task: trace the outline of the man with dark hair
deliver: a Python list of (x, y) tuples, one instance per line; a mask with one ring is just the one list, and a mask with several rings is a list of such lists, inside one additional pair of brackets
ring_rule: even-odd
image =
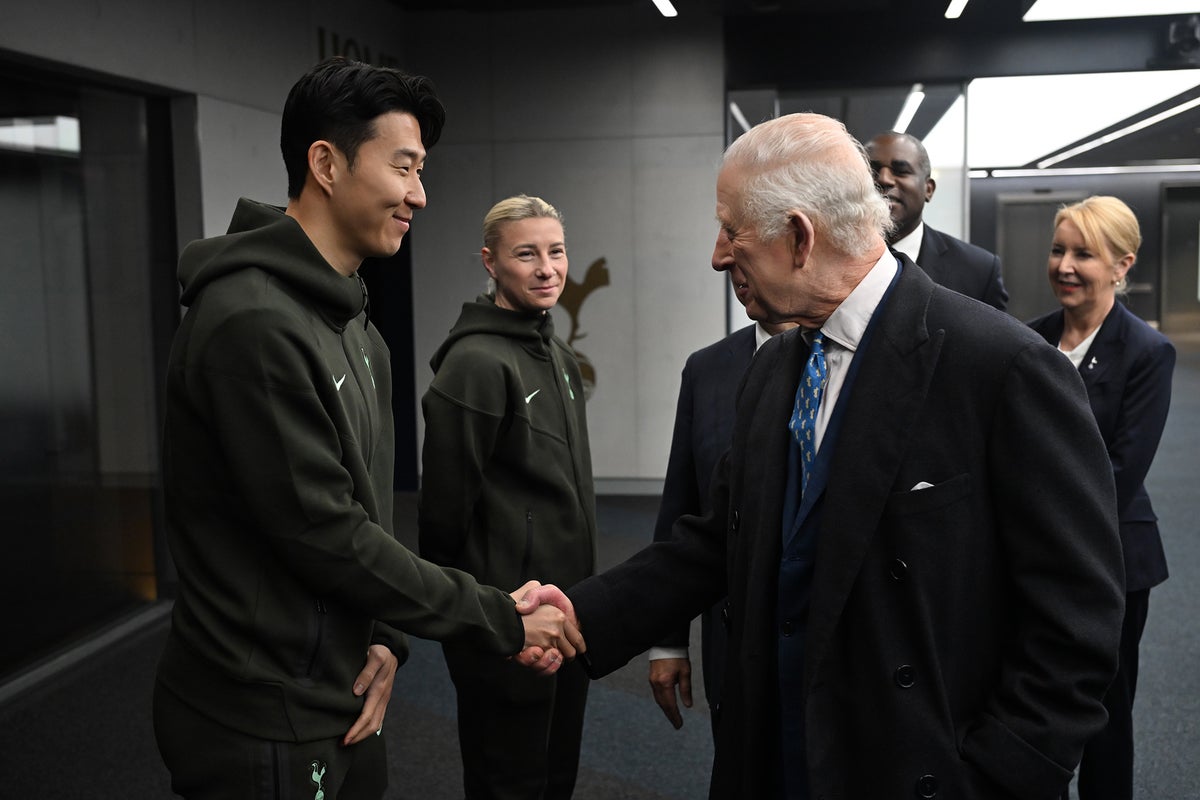
[(670, 537), (570, 589), (594, 678), (612, 671), (726, 594), (724, 621), (729, 636), (710, 797), (872, 800), (876, 798), (1052, 798), (1064, 791), (1087, 740), (1105, 724), (1102, 697), (1115, 674), (1124, 603), (1123, 562), (1111, 469), (1077, 370), (1042, 338), (1011, 317), (934, 283), (883, 241), (889, 210), (875, 188), (863, 148), (838, 121), (815, 114), (794, 114), (759, 124), (729, 146), (717, 178), (714, 269), (739, 273), (747, 287), (746, 309), (770, 322), (800, 324), (762, 344), (738, 390), (732, 445), (713, 475), (709, 515), (677, 519)]
[(445, 112), (429, 79), (422, 76), (400, 76), (396, 71), (332, 57), (304, 76), (294, 85), (285, 102), (282, 118), (280, 144), (288, 179), (288, 197), (297, 200), (308, 178), (308, 151), (313, 142), (324, 139), (338, 148), (353, 168), (360, 146), (374, 135), (375, 118), (387, 110), (399, 110), (411, 116), (418, 126), (422, 145), (428, 151), (439, 141), (445, 120)]
[[(420, 177), (427, 150), (438, 137), (445, 114), (426, 79), (335, 58), (318, 65), (294, 86), (283, 114), (281, 144), (289, 174), (289, 202), (285, 209), (240, 199), (227, 235), (189, 244), (178, 269), (186, 313), (174, 340), (168, 367), (163, 471), (168, 540), (180, 579), (172, 626), (159, 666), (154, 697), (155, 732), (176, 792), (188, 798), (380, 798), (388, 780), (381, 728), (396, 668), (408, 653), (404, 631), (426, 638), (470, 644), (550, 673), (579, 640), (560, 609), (515, 604), (533, 584), (512, 593), (479, 585), (468, 574), (423, 562), (392, 536), (393, 427), (388, 347), (367, 317), (366, 288), (356, 272), (364, 258), (394, 255), (425, 197)], [(564, 610), (571, 608), (559, 591), (543, 587)]]
[(1008, 294), (1003, 283), (999, 258), (994, 254), (930, 227), (923, 220), (924, 206), (933, 198), (936, 187), (927, 150), (919, 139), (907, 133), (887, 132), (871, 138), (866, 147), (877, 186), (887, 201), (893, 225), (886, 238), (888, 246), (908, 256), (937, 283), (1002, 310), (1006, 309)]

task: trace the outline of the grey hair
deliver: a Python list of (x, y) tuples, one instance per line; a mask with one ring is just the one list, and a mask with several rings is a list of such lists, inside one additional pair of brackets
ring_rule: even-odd
[(806, 213), (832, 249), (847, 255), (864, 255), (892, 226), (887, 203), (876, 188), (865, 149), (839, 121), (819, 114), (791, 114), (762, 123), (741, 136), (726, 151), (723, 163), (744, 166), (750, 174), (742, 192), (742, 212), (761, 238), (768, 241), (783, 234), (787, 226), (787, 212), (796, 208)]

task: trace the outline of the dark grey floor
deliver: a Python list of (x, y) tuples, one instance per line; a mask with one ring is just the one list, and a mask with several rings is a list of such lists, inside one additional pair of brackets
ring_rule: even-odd
[[(49, 800), (171, 797), (167, 775), (159, 762), (150, 726), (149, 689), (166, 625), (159, 621), (0, 706), (0, 798)], [(1138, 737), (1137, 791), (1145, 800), (1194, 800), (1200, 797), (1200, 446), (1200, 337), (1176, 340), (1179, 351), (1171, 418), (1148, 484), (1166, 541), (1172, 579), (1152, 593), (1150, 615), (1142, 646), (1142, 669), (1136, 713)], [(700, 698), (679, 733), (671, 729), (649, 696), (644, 657), (592, 686), (577, 797), (581, 800), (704, 798), (711, 755), (707, 716)], [(415, 639), (411, 661), (399, 674), (385, 729), (391, 760), (391, 797), (436, 800), (460, 797), (453, 694), (436, 645)], [(649, 539), (656, 499), (642, 497), (606, 497), (600, 501), (601, 561), (613, 564)], [(411, 519), (411, 506), (405, 505), (397, 515)]]

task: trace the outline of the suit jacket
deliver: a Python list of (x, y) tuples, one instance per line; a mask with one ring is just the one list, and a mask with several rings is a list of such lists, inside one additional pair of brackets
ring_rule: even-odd
[[(685, 515), (700, 515), (707, 511), (710, 479), (716, 465), (729, 446), (733, 429), (737, 388), (755, 353), (756, 326), (752, 324), (690, 355), (683, 369), (672, 440), (661, 502), (654, 532), (654, 541), (669, 540), (674, 521)], [(720, 608), (713, 608), (703, 615), (702, 661), (706, 696), (714, 711), (718, 707), (724, 654), (724, 631), (719, 622)], [(686, 647), (689, 642), (689, 625), (683, 625), (658, 644), (670, 647)]]
[(988, 304), (1002, 311), (1006, 309), (1008, 294), (1003, 283), (999, 258), (993, 253), (934, 229), (926, 225), (916, 263), (938, 284)]
[[(912, 797), (914, 791), (959, 799), (1056, 797), (1066, 787), (1086, 741), (1106, 722), (1101, 699), (1116, 670), (1124, 596), (1113, 477), (1077, 371), (1019, 321), (936, 285), (905, 258), (903, 272), (883, 307), (851, 393), (829, 467), (810, 600), (803, 673), (804, 708), (783, 710), (806, 715), (810, 794), (833, 799)], [(790, 411), (807, 350), (796, 330), (775, 337), (758, 352), (740, 389), (731, 452), (722, 459), (711, 491), (711, 514), (678, 520), (671, 541), (656, 543), (607, 572), (584, 581), (569, 592), (588, 643), (586, 663), (594, 677), (610, 672), (727, 592), (730, 643), (710, 794), (714, 798), (768, 797), (780, 771), (777, 593)]]
[[(1151, 588), (1167, 578), (1167, 565), (1156, 518), (1144, 482), (1161, 439), (1169, 409), (1175, 349), (1168, 339), (1141, 320), (1118, 301), (1104, 320), (1079, 369), (1113, 467), (1117, 493), (1118, 518), (1125, 559), (1127, 592)], [(1029, 322), (1030, 326), (1056, 347), (1065, 325), (1061, 309)]]

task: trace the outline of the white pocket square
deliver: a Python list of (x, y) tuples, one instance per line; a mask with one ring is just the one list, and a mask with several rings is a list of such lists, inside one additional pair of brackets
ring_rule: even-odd
[(925, 481), (920, 481), (913, 486), (909, 491), (916, 491), (928, 488), (930, 488), (934, 485)]

